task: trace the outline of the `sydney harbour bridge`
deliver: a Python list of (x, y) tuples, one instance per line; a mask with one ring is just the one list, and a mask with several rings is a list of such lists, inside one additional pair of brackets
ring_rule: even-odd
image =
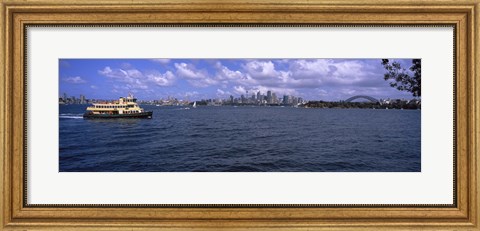
[(380, 101), (372, 97), (364, 95), (357, 95), (352, 97), (351, 97), (345, 100), (344, 102), (351, 102), (357, 99), (365, 99), (370, 101), (371, 102), (376, 103)]

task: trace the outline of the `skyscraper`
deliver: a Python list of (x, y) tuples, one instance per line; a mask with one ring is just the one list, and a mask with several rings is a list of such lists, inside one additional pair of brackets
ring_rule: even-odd
[(267, 91), (267, 103), (271, 104), (272, 102), (272, 92), (271, 91)]
[(257, 99), (256, 97), (257, 101), (257, 102), (261, 103), (261, 99), (262, 101), (261, 96), (261, 94), (259, 90), (257, 93)]
[(288, 95), (284, 95), (283, 98), (283, 102), (282, 103), (286, 105), (287, 104), (289, 104), (289, 96)]
[(84, 95), (80, 95), (80, 104), (86, 104), (86, 100)]

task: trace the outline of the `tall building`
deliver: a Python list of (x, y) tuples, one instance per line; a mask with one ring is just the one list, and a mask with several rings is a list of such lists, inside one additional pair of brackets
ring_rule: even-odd
[(63, 100), (66, 101), (67, 101), (67, 94), (65, 92), (63, 95)]
[(292, 96), (291, 99), (291, 104), (296, 105), (298, 104), (298, 98), (294, 96)]
[(86, 99), (84, 95), (80, 95), (80, 104), (86, 104)]
[(284, 95), (283, 97), (283, 101), (282, 104), (289, 104), (289, 96), (288, 95)]
[(267, 91), (267, 103), (271, 104), (272, 102), (272, 92), (271, 91)]
[(274, 93), (272, 93), (272, 103), (274, 104), (278, 103), (277, 100), (278, 100), (276, 94)]
[(261, 103), (261, 99), (262, 101), (261, 96), (261, 94), (259, 90), (257, 93), (257, 99), (256, 97), (257, 101), (257, 102)]

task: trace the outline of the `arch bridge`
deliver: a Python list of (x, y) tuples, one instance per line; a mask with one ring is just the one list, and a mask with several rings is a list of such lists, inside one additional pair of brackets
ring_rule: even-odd
[(380, 101), (372, 97), (364, 95), (356, 95), (358, 96), (354, 96), (349, 98), (344, 101), (347, 102), (352, 102), (353, 100), (360, 99), (365, 99), (370, 101), (371, 102), (376, 103)]

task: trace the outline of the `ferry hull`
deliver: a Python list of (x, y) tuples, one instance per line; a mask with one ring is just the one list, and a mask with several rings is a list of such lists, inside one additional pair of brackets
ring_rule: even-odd
[(83, 116), (84, 119), (106, 119), (125, 118), (143, 118), (148, 119), (152, 118), (153, 111), (149, 111), (147, 112), (138, 113), (132, 114), (114, 114), (116, 115), (110, 114), (101, 114), (85, 113)]

